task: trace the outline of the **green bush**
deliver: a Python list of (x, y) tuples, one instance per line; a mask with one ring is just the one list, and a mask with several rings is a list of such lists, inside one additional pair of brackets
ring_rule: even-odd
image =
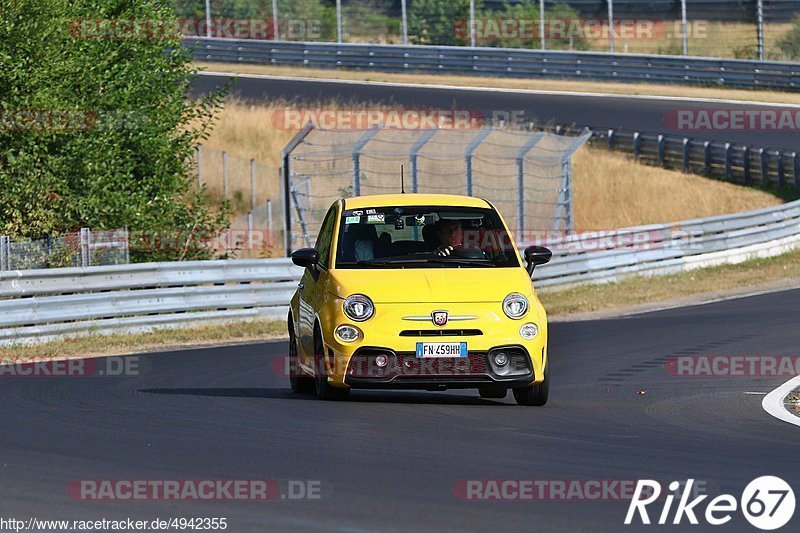
[[(153, 30), (157, 21), (175, 17), (166, 0), (17, 0), (0, 3), (0, 188), (0, 233), (32, 238), (69, 232), (82, 227), (105, 229), (126, 227), (138, 232), (192, 233), (211, 234), (223, 227), (228, 217), (225, 209), (213, 216), (204, 191), (193, 192), (193, 146), (207, 136), (222, 95), (218, 93), (195, 103), (185, 97), (192, 73), (191, 60), (179, 47), (180, 37), (174, 32), (125, 35), (98, 20), (138, 20)], [(186, 249), (151, 252), (134, 260), (162, 260), (206, 257), (205, 248), (192, 242)]]

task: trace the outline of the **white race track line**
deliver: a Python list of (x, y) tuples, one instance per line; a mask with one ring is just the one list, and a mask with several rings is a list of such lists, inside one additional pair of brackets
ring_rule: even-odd
[(708, 103), (747, 106), (774, 107), (792, 109), (800, 109), (800, 104), (795, 104), (710, 98), (698, 98), (674, 96), (642, 95), (632, 95), (604, 93), (569, 91), (561, 91), (484, 87), (392, 82), (366, 81), (341, 79), (281, 76), (210, 71), (199, 71), (197, 74), (212, 77), (225, 76), (252, 79), (317, 83), (328, 83), (388, 87), (443, 89), (453, 91), (506, 93), (538, 95), (572, 96), (605, 98)]
[(787, 395), (800, 385), (800, 376), (796, 376), (785, 383), (765, 396), (762, 402), (762, 406), (765, 411), (771, 415), (779, 419), (794, 425), (800, 426), (800, 417), (791, 414), (784, 406), (784, 401)]

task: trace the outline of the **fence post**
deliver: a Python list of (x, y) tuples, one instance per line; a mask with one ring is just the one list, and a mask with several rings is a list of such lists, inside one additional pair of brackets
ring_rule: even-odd
[(658, 162), (661, 167), (665, 167), (665, 137), (663, 134), (659, 134), (657, 140), (658, 144), (657, 148), (658, 152)]
[(197, 158), (198, 180), (198, 187), (202, 187), (202, 145), (198, 144), (196, 147), (197, 153)]
[(273, 215), (271, 201), (270, 199), (267, 199), (267, 220), (268, 244), (271, 248), (274, 244), (273, 233)]
[(253, 217), (253, 211), (249, 211), (247, 215), (248, 234), (247, 247), (248, 252), (252, 253), (253, 243), (253, 232), (254, 228)]
[(540, 0), (539, 5), (540, 14), (539, 19), (540, 43), (540, 49), (545, 51), (546, 47), (545, 26), (545, 0)]
[(12, 270), (11, 269), (10, 240), (9, 236), (4, 235), (0, 237), (0, 271)]
[(255, 160), (251, 158), (250, 163), (251, 185), (251, 209), (255, 211), (256, 205), (256, 191), (255, 164)]
[(87, 267), (91, 266), (91, 259), (90, 255), (91, 249), (91, 245), (90, 238), (91, 240), (90, 232), (89, 228), (80, 228), (80, 239), (81, 261), (81, 267)]
[(724, 162), (724, 177), (727, 181), (732, 179), (731, 172), (731, 143), (725, 143), (724, 147), (725, 151)]
[(768, 152), (763, 148), (759, 149), (760, 160), (761, 166), (760, 164), (761, 180), (763, 185), (767, 185), (769, 181), (769, 169)]
[(228, 155), (226, 151), (223, 151), (222, 155), (223, 161), (223, 201), (227, 196), (228, 172)]
[(690, 168), (690, 138), (683, 138), (683, 172), (689, 172)]
[(277, 0), (272, 0), (272, 14), (273, 18), (272, 22), (273, 28), (273, 41), (277, 41), (280, 40), (278, 14)]
[(613, 128), (608, 130), (608, 135), (607, 140), (608, 150), (613, 150), (614, 145), (616, 138), (616, 134)]
[(744, 146), (742, 153), (743, 161), (744, 181), (744, 185), (749, 185), (751, 180), (750, 157), (750, 146)]
[(704, 171), (707, 175), (711, 173), (711, 163), (712, 165), (711, 156), (711, 141), (704, 141)]
[(785, 185), (784, 155), (783, 151), (780, 150), (776, 152), (777, 162), (777, 174), (779, 187), (784, 187)]
[(763, 0), (756, 0), (757, 37), (757, 53), (759, 62), (764, 60), (764, 17)]
[(633, 149), (634, 157), (638, 159), (640, 157), (641, 149), (641, 135), (638, 131), (633, 133)]

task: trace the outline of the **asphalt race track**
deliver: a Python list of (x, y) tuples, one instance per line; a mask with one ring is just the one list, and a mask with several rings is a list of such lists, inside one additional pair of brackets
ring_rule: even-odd
[[(780, 475), (796, 488), (800, 475), (800, 457), (797, 453), (798, 427), (776, 420), (761, 409), (762, 395), (787, 380), (788, 376), (763, 378), (677, 377), (664, 368), (671, 355), (798, 355), (800, 289), (618, 319), (552, 324), (550, 347), (553, 369), (550, 403), (544, 408), (516, 407), (510, 395), (504, 400), (481, 400), (473, 392), (354, 392), (349, 403), (326, 402), (293, 394), (271, 364), (286, 352), (286, 342), (207, 348), (148, 355), (141, 360), (142, 375), (134, 377), (42, 378), (0, 377), (2, 428), (0, 435), (0, 516), (52, 519), (227, 517), (230, 531), (338, 530), (349, 531), (469, 530), (516, 531), (574, 531), (677, 530), (671, 526), (624, 527), (625, 501), (461, 501), (452, 492), (459, 479), (607, 480), (702, 479), (712, 496), (726, 492), (738, 498), (748, 481), (763, 475)], [(321, 498), (315, 500), (254, 502), (79, 501), (66, 495), (69, 481), (85, 479), (212, 479), (318, 480)], [(716, 531), (753, 531), (741, 513)], [(796, 532), (800, 519), (795, 517), (784, 530)], [(661, 506), (650, 513), (655, 521)]]
[[(477, 110), (483, 117), (490, 117), (499, 111), (508, 113), (523, 111), (526, 118), (544, 123), (577, 124), (590, 126), (596, 129), (620, 128), (683, 136), (704, 140), (715, 140), (745, 144), (760, 148), (796, 150), (800, 147), (800, 130), (785, 131), (753, 131), (739, 130), (684, 132), (670, 129), (665, 122), (665, 117), (676, 110), (751, 109), (781, 109), (779, 105), (766, 107), (749, 104), (715, 103), (633, 98), (623, 96), (613, 97), (519, 93), (495, 91), (465, 90), (344, 83), (329, 81), (293, 80), (240, 77), (234, 81), (231, 92), (247, 100), (260, 101), (283, 99), (295, 102), (324, 102), (336, 99), (346, 102), (368, 102), (397, 105), (405, 108)], [(231, 76), (204, 74), (196, 78), (193, 88), (195, 95), (203, 94), (225, 83)]]

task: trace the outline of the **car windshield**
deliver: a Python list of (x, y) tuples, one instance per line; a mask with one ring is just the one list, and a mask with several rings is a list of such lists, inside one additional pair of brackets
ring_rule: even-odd
[(392, 206), (343, 210), (336, 256), (336, 268), (411, 268), (518, 267), (520, 263), (515, 250), (498, 214), (493, 209), (443, 206)]

